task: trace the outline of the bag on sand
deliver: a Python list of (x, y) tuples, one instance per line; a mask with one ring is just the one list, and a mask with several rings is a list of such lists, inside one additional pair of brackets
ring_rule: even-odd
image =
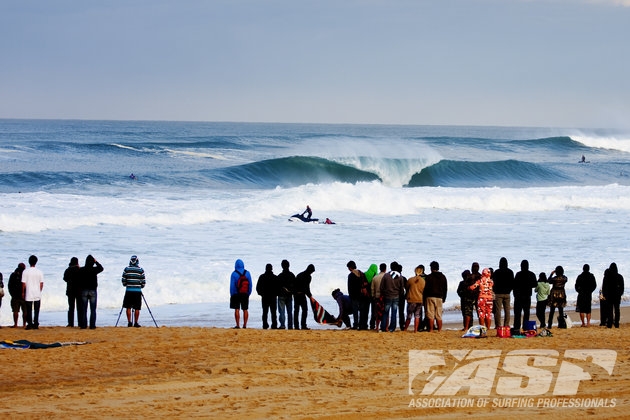
[(498, 327), (497, 328), (497, 337), (504, 338), (511, 338), (512, 334), (511, 335), (511, 330), (509, 326), (500, 326)]
[(463, 338), (487, 338), (487, 328), (484, 326), (479, 325), (471, 327), (470, 327), (466, 333), (461, 337)]

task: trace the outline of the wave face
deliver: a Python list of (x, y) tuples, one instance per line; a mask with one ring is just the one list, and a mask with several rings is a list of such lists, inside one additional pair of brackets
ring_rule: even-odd
[[(133, 181), (148, 188), (269, 189), (315, 184), (379, 182), (388, 187), (449, 187), (468, 188), (491, 187), (519, 188), (528, 187), (630, 184), (630, 136), (573, 132), (562, 135), (541, 129), (477, 127), (440, 127), (208, 123), (0, 120), (0, 192), (72, 191), (105, 188), (117, 189), (129, 187), (131, 172), (137, 177)], [(582, 156), (586, 157), (586, 163), (578, 163)]]
[(533, 184), (538, 186), (553, 185), (572, 181), (569, 177), (541, 165), (514, 160), (491, 162), (470, 162), (445, 160), (424, 169), (419, 173), (413, 175), (409, 183), (409, 187), (437, 186), (450, 187), (490, 187), (494, 186), (505, 187), (527, 187)]

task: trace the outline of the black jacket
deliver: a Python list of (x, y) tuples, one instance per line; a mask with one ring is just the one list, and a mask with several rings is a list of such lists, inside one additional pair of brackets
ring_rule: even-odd
[(104, 270), (101, 264), (95, 261), (94, 266), (90, 267), (85, 266), (80, 268), (79, 275), (79, 290), (96, 290), (98, 286), (97, 275)]
[(274, 297), (278, 296), (278, 277), (271, 271), (267, 271), (261, 275), (260, 274), (256, 287), (256, 291), (260, 296), (269, 297)]

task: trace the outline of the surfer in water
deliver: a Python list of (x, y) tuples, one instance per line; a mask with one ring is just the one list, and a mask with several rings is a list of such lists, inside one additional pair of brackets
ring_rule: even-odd
[(583, 154), (581, 157), (581, 163), (585, 163), (586, 161), (585, 157)]
[(134, 173), (131, 173), (129, 176), (130, 179), (132, 180), (136, 180), (137, 178)]

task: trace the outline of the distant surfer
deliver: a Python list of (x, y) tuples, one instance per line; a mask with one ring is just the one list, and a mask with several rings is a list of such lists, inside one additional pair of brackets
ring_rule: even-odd
[(131, 180), (135, 180), (138, 178), (133, 174), (135, 173), (131, 173), (129, 176), (129, 177)]
[(326, 218), (324, 224), (337, 224), (331, 220), (332, 219)]
[(312, 211), (309, 205), (307, 204), (305, 211), (300, 215), (308, 220), (310, 220), (312, 215)]
[(587, 162), (586, 161), (584, 154), (583, 156), (582, 154), (581, 161), (579, 162), (583, 163)]

